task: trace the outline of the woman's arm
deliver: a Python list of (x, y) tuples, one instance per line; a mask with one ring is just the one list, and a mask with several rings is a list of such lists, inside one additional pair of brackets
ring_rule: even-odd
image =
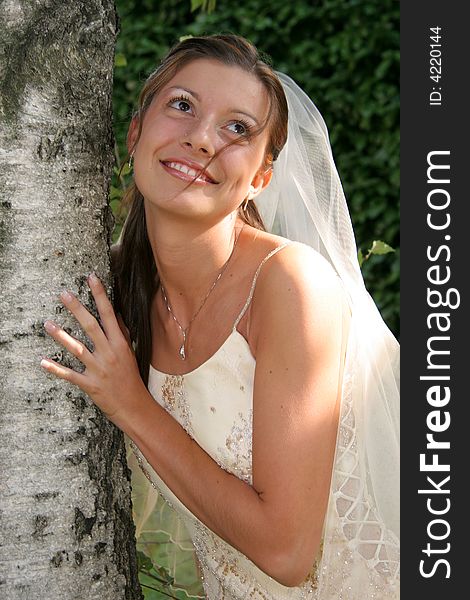
[[(220, 468), (157, 403), (146, 406), (132, 426), (121, 426), (139, 447), (151, 465), (184, 505), (212, 530), (247, 556), (264, 571), (285, 585), (298, 585), (308, 574), (319, 547), (329, 491), (337, 429), (340, 392), (340, 374), (345, 337), (343, 318), (345, 302), (339, 280), (324, 260), (308, 248), (294, 245), (270, 259), (262, 269), (256, 288), (251, 322), (256, 338), (256, 365), (254, 395), (253, 448), (253, 487)], [(317, 272), (311, 280), (305, 275)]]
[[(139, 378), (137, 366), (100, 283), (91, 285), (103, 323), (104, 332), (76, 299), (65, 302), (95, 343), (93, 355), (60, 329), (51, 332), (53, 337), (81, 359), (87, 368), (82, 375), (48, 361), (47, 370), (81, 387), (115, 424), (134, 440), (150, 464), (182, 503), (213, 531), (239, 550), (273, 578), (287, 586), (298, 585), (308, 574), (319, 546), (328, 496), (337, 429), (343, 330), (342, 318), (344, 299), (339, 281), (325, 261), (306, 247), (296, 245), (285, 249), (270, 259), (261, 271), (253, 301), (251, 324), (256, 341), (256, 364), (254, 394), (253, 449), (253, 487), (221, 468), (152, 397)], [(311, 279), (306, 275), (314, 271), (319, 275)]]

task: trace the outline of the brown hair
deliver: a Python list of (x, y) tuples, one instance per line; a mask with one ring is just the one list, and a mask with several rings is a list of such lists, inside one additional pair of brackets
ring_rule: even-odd
[[(257, 135), (268, 126), (269, 130), (265, 168), (269, 167), (279, 154), (287, 139), (287, 103), (282, 85), (272, 69), (252, 44), (242, 37), (230, 34), (187, 38), (176, 44), (163, 59), (158, 67), (148, 78), (139, 97), (139, 107), (133, 118), (138, 118), (138, 138), (141, 133), (143, 118), (153, 99), (181, 68), (196, 59), (205, 58), (215, 59), (226, 65), (236, 66), (258, 77), (268, 93), (270, 105), (266, 121), (249, 136)], [(152, 347), (150, 320), (150, 307), (158, 286), (158, 274), (147, 232), (143, 196), (133, 182), (126, 192), (123, 202), (130, 207), (118, 244), (112, 248), (112, 265), (115, 278), (115, 311), (120, 313), (129, 330), (134, 344), (137, 361), (143, 381), (147, 384)], [(250, 201), (245, 210), (239, 209), (239, 217), (251, 226), (264, 230), (263, 222), (254, 203)], [(220, 150), (210, 159), (209, 164), (219, 154)], [(230, 145), (239, 141), (235, 139)]]

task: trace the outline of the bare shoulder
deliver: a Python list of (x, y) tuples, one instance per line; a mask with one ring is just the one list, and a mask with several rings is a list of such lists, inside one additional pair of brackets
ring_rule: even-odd
[[(299, 299), (303, 297), (310, 302), (314, 300), (330, 300), (334, 298), (338, 300), (344, 299), (344, 290), (340, 279), (333, 268), (327, 260), (311, 247), (301, 243), (290, 243), (268, 259), (260, 271), (256, 293), (258, 304), (263, 305), (267, 303), (273, 307), (277, 305), (284, 306), (291, 296), (294, 302), (296, 297), (300, 295)], [(283, 238), (278, 238), (280, 247), (283, 243)]]
[[(328, 261), (312, 248), (300, 243), (291, 243), (270, 257), (261, 268), (254, 293), (250, 327), (254, 340), (254, 345), (259, 349), (260, 336), (264, 338), (268, 337), (274, 342), (273, 336), (277, 337), (279, 342), (284, 341), (285, 337), (293, 335), (305, 341), (307, 333), (318, 341), (336, 328), (341, 329), (341, 324), (347, 311), (347, 301), (342, 282)], [(285, 242), (279, 238), (278, 246)]]

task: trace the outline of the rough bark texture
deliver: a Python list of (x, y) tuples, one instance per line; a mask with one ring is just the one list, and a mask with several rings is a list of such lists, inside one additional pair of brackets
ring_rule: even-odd
[[(78, 327), (59, 302), (58, 293), (69, 288), (90, 306), (91, 298), (84, 277), (93, 270), (109, 285), (109, 245), (112, 220), (106, 199), (112, 163), (111, 98), (114, 41), (118, 22), (112, 0), (0, 0), (0, 385), (0, 597), (5, 600), (31, 599), (64, 600), (109, 600), (141, 598), (137, 572), (128, 472), (122, 435), (77, 388), (46, 375), (39, 365), (41, 355), (61, 357), (58, 346), (43, 332), (43, 320), (51, 317), (77, 335)], [(62, 363), (78, 365), (64, 354)]]

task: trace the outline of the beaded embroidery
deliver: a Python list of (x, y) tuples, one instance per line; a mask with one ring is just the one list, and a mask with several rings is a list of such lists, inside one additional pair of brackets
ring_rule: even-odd
[(224, 458), (223, 464), (223, 468), (249, 484), (252, 482), (252, 416), (253, 412), (251, 408), (247, 416), (240, 412), (237, 415), (238, 419), (232, 426), (229, 434), (226, 438), (225, 445), (225, 449), (220, 447), (218, 449), (221, 454)]
[(214, 600), (222, 598), (233, 600), (241, 600), (247, 598), (258, 600), (275, 600), (279, 598), (292, 598), (292, 600), (314, 600), (314, 595), (317, 584), (317, 573), (316, 564), (304, 582), (298, 588), (287, 588), (256, 568), (252, 562), (217, 536), (200, 522), (195, 522), (193, 542), (204, 573), (204, 587), (207, 598)]
[(163, 406), (168, 412), (174, 416), (186, 431), (189, 434), (193, 437), (192, 422), (192, 416), (190, 408), (188, 404), (184, 387), (184, 375), (166, 375), (165, 380), (161, 388)]

